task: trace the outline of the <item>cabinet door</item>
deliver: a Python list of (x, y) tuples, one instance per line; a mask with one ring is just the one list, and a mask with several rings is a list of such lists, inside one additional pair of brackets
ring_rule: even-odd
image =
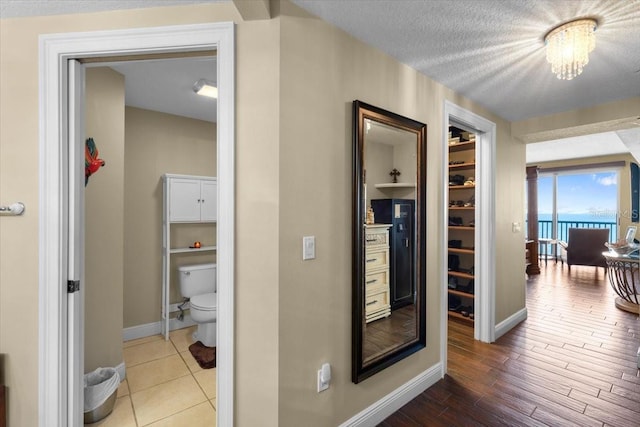
[(217, 181), (202, 181), (201, 192), (201, 221), (217, 221)]
[(179, 222), (200, 221), (200, 207), (201, 181), (197, 180), (183, 179), (175, 178), (170, 181), (169, 216), (170, 222)]

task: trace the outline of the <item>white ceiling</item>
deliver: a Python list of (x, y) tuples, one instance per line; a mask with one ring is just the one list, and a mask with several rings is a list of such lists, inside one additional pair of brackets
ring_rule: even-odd
[[(291, 0), (301, 7), (474, 101), (511, 122), (600, 104), (606, 102), (640, 96), (640, 0), (310, 0)], [(596, 38), (596, 47), (582, 75), (570, 81), (559, 81), (551, 72), (545, 56), (543, 37), (549, 30), (566, 21), (587, 16), (596, 18), (599, 22)], [(221, 2), (226, 0), (57, 0), (0, 0), (0, 18), (102, 11), (109, 10)], [(564, 151), (578, 155), (590, 156), (586, 145), (612, 153), (621, 142), (627, 147), (634, 146), (640, 153), (640, 128), (625, 134), (609, 132), (589, 139), (587, 144), (583, 136), (577, 141), (579, 148), (568, 145), (571, 141), (545, 142), (531, 150), (551, 160)], [(155, 64), (147, 73), (119, 66), (119, 70), (130, 80), (141, 74), (155, 88), (172, 85), (179, 78), (176, 70), (163, 71), (161, 64)], [(162, 101), (157, 90), (141, 92), (156, 95), (153, 101), (135, 101), (135, 84), (127, 92), (128, 103), (160, 109)], [(170, 107), (177, 107), (176, 95), (168, 98)], [(172, 83), (163, 83), (159, 80), (166, 74)], [(562, 149), (558, 144), (573, 148)], [(178, 85), (188, 85), (180, 80)]]
[(113, 69), (125, 76), (125, 104), (129, 106), (212, 122), (216, 122), (217, 108), (216, 99), (197, 95), (193, 90), (193, 86), (196, 81), (203, 78), (211, 82), (216, 82), (216, 57), (201, 57), (199, 58), (187, 58), (146, 61), (132, 61), (107, 64)]

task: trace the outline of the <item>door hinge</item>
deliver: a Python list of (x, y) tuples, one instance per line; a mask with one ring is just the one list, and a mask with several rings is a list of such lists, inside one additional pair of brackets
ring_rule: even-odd
[(68, 280), (67, 285), (67, 291), (68, 293), (72, 293), (76, 292), (80, 290), (80, 281), (78, 280)]

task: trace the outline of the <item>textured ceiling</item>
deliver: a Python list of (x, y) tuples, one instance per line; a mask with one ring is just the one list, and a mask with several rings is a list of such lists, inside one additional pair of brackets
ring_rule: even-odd
[[(348, 0), (291, 0), (296, 4), (366, 43), (376, 47), (433, 79), (477, 102), (503, 118), (514, 121), (575, 109), (640, 95), (640, 1), (636, 0), (384, 0), (357, 1)], [(601, 23), (596, 33), (596, 47), (582, 75), (570, 81), (557, 80), (546, 60), (543, 37), (549, 30), (566, 21), (585, 16), (594, 17)]]
[(111, 10), (144, 8), (151, 7), (171, 6), (201, 3), (208, 3), (223, 2), (228, 0), (0, 0), (0, 18), (6, 18), (30, 16), (41, 16), (62, 14), (85, 13), (97, 12)]
[[(290, 0), (308, 11), (474, 101), (507, 120), (514, 121), (562, 112), (632, 97), (640, 96), (640, 0)], [(551, 72), (545, 56), (543, 37), (549, 30), (562, 23), (580, 17), (595, 17), (600, 24), (596, 34), (596, 47), (582, 75), (570, 81), (559, 81)], [(225, 0), (0, 0), (0, 18), (94, 12), (111, 10), (221, 2)], [(174, 105), (163, 107), (159, 90), (138, 89), (139, 84), (132, 82), (142, 76), (142, 84), (156, 88), (174, 84), (183, 85), (192, 84), (193, 74), (202, 74), (197, 68), (189, 70), (189, 63), (183, 63), (181, 72), (176, 71), (174, 63), (155, 63), (151, 71), (144, 71), (136, 65), (121, 64), (116, 68), (127, 77), (127, 104), (144, 108), (149, 105), (161, 111), (209, 120), (207, 113), (176, 111)], [(592, 140), (595, 151), (610, 146), (609, 153), (621, 149), (621, 142), (640, 158), (640, 125), (634, 129), (600, 134)], [(541, 161), (578, 153), (588, 157), (590, 152), (578, 138), (543, 143), (537, 151), (531, 143), (529, 149)], [(175, 104), (176, 98), (168, 97), (170, 104)], [(162, 76), (169, 77), (164, 83), (159, 80)]]

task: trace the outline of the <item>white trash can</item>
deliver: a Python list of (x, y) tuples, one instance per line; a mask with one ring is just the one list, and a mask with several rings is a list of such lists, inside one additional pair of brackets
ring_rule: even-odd
[(120, 382), (119, 374), (115, 368), (99, 368), (94, 371), (84, 375), (84, 424), (94, 423), (101, 420), (110, 414), (114, 407)]

